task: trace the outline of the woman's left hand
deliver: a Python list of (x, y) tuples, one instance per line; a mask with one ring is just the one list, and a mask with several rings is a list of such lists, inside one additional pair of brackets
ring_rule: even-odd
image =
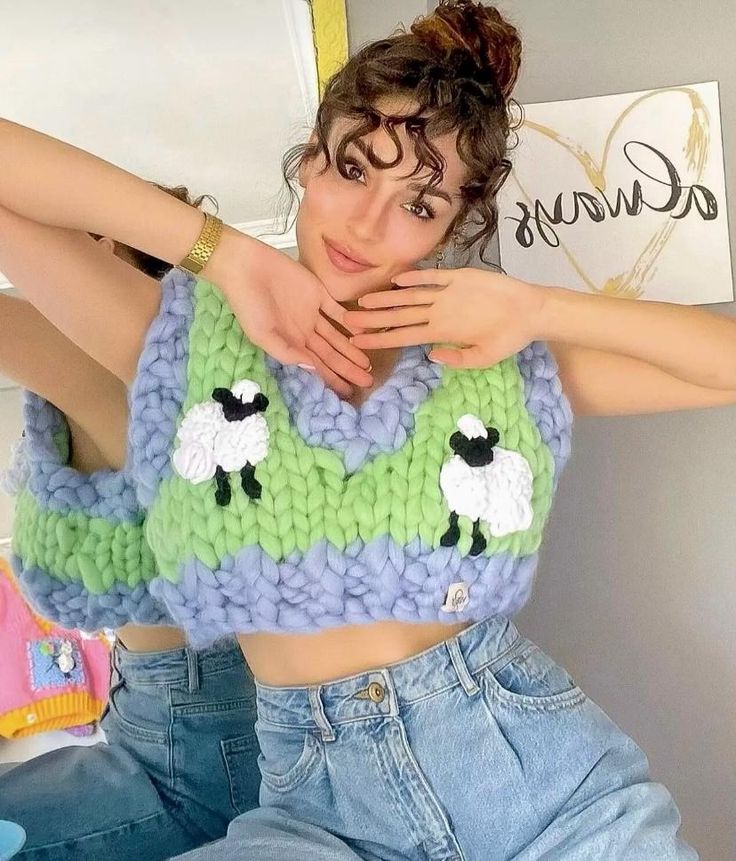
[[(489, 367), (524, 348), (530, 342), (541, 336), (541, 321), (546, 288), (531, 284), (488, 270), (462, 268), (417, 270), (406, 272), (392, 279), (398, 288), (364, 296), (359, 301), (360, 306), (368, 310), (346, 312), (343, 321), (353, 331), (364, 330), (351, 339), (355, 346), (367, 350), (423, 344), (457, 344), (458, 348), (438, 347), (431, 350), (430, 359), (456, 368), (478, 368)], [(382, 332), (368, 333), (369, 329), (386, 329)]]

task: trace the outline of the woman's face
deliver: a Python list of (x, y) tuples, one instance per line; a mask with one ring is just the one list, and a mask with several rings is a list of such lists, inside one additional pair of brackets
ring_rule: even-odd
[[(322, 281), (328, 291), (337, 301), (348, 303), (365, 294), (389, 288), (391, 276), (416, 267), (417, 262), (432, 255), (437, 249), (461, 205), (459, 191), (466, 170), (456, 151), (454, 133), (431, 141), (446, 160), (445, 173), (438, 189), (444, 195), (428, 194), (420, 204), (416, 184), (425, 184), (431, 175), (427, 167), (409, 179), (417, 163), (413, 145), (403, 126), (396, 126), (403, 151), (403, 161), (390, 169), (374, 169), (355, 144), (346, 149), (345, 160), (350, 179), (343, 178), (334, 163), (320, 175), (325, 163), (324, 156), (302, 165), (299, 176), (304, 192), (296, 224), (299, 260)], [(396, 147), (386, 132), (380, 128), (362, 139), (384, 162), (396, 158)], [(331, 155), (351, 122), (342, 118), (333, 123), (329, 142)], [(394, 103), (383, 108), (387, 113), (397, 109)]]

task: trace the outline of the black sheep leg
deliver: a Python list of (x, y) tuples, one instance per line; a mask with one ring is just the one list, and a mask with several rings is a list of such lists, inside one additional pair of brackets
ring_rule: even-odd
[(450, 517), (449, 530), (441, 537), (441, 546), (447, 547), (456, 546), (460, 538), (460, 532), (458, 522), (458, 514), (454, 512), (451, 512)]
[(255, 477), (255, 467), (248, 463), (240, 470), (242, 487), (246, 494), (252, 499), (261, 499), (262, 487)]
[(469, 553), (472, 556), (477, 556), (485, 550), (487, 546), (487, 542), (480, 530), (480, 521), (476, 520), (473, 525), (473, 541)]
[(221, 506), (228, 506), (231, 500), (231, 489), (228, 475), (219, 464), (216, 468), (215, 478), (217, 487), (215, 495), (217, 504)]

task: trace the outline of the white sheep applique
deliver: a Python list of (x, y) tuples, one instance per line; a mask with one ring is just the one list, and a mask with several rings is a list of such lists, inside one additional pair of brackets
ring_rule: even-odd
[(441, 538), (441, 546), (455, 546), (460, 538), (459, 515), (468, 516), (473, 522), (472, 544), (469, 555), (478, 555), (486, 549), (487, 542), (481, 531), (481, 522), (485, 524), (493, 537), (501, 537), (512, 532), (528, 529), (533, 521), (532, 501), (533, 475), (527, 460), (520, 453), (497, 447), (500, 436), (496, 429), (484, 426), (481, 420), (472, 414), (466, 414), (457, 421), (458, 430), (450, 438), (450, 446), (455, 454), (442, 468), (440, 474), (440, 486), (451, 513), (448, 531)]
[(269, 432), (268, 424), (262, 415), (269, 403), (257, 383), (244, 378), (231, 388), (215, 388), (212, 393), (212, 400), (195, 405), (188, 410), (177, 432), (178, 447), (172, 457), (172, 465), (177, 474), (195, 484), (216, 478), (215, 500), (221, 506), (227, 506), (231, 499), (230, 472), (240, 471), (242, 487), (250, 499), (258, 500), (261, 496), (262, 488), (255, 476), (255, 468), (268, 454)]

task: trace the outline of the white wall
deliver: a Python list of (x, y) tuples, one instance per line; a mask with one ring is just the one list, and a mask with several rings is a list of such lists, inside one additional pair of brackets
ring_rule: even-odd
[(76, 0), (61, 4), (50, 0), (23, 4), (0, 0), (3, 50), (0, 54), (0, 116), (41, 130), (89, 150), (145, 178), (168, 184), (187, 184), (194, 194), (209, 193), (218, 200), (224, 221), (238, 224), (272, 217), (281, 182), (281, 156), (287, 146), (303, 140), (316, 102), (316, 77), (309, 10), (304, 0), (275, 0), (271, 2), (220, 0), (207, 9), (195, 0), (124, 0), (118, 3)]
[[(648, 752), (654, 775), (671, 790), (683, 815), (683, 836), (700, 851), (703, 861), (723, 861), (736, 855), (736, 577), (736, 530), (733, 526), (736, 492), (736, 407), (657, 416), (578, 420), (574, 436), (572, 461), (560, 486), (532, 600), (517, 620), (521, 630), (571, 669), (587, 692)], [(515, 95), (524, 103), (654, 88), (670, 84), (719, 80), (733, 254), (736, 219), (736, 67), (732, 48), (736, 42), (736, 16), (729, 0), (652, 0), (636, 4), (595, 0), (501, 0), (498, 5), (521, 29), (524, 45), (524, 71)], [(708, 311), (736, 316), (736, 304), (708, 306)]]

